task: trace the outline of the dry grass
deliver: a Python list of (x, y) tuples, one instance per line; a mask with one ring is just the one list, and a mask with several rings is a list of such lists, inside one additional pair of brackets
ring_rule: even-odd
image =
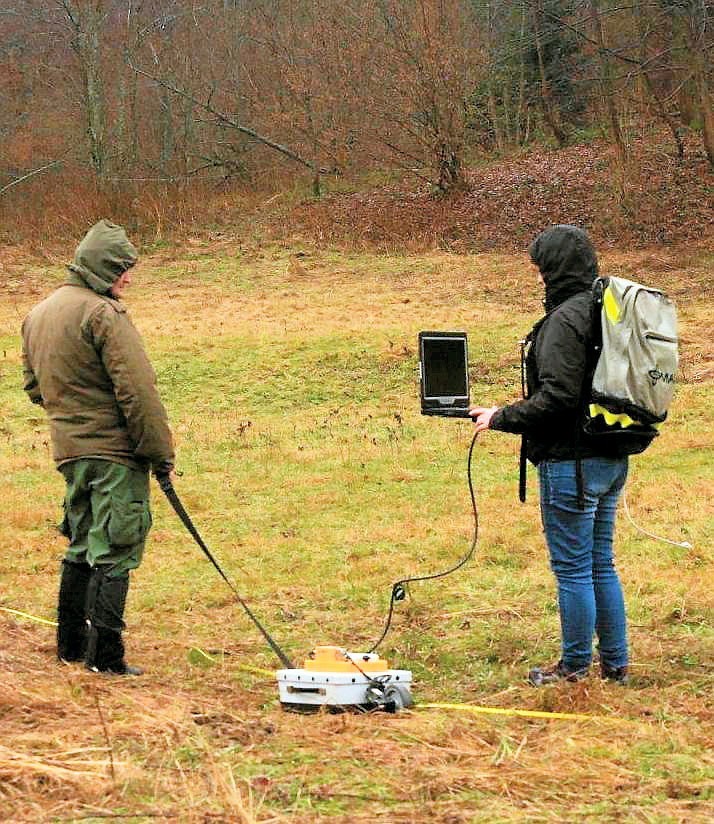
[[(424, 708), (401, 714), (297, 716), (280, 711), (273, 682), (250, 669), (275, 664), (229, 594), (159, 499), (146, 560), (134, 579), (127, 617), (129, 651), (149, 672), (137, 680), (109, 679), (55, 663), (52, 628), (0, 611), (0, 817), (11, 822), (95, 821), (248, 822), (468, 822), (555, 821), (709, 822), (714, 816), (714, 656), (711, 542), (713, 483), (708, 415), (712, 367), (710, 265), (705, 257), (659, 250), (605, 256), (604, 269), (664, 283), (679, 299), (684, 343), (684, 382), (666, 439), (641, 460), (629, 490), (632, 514), (656, 530), (696, 544), (691, 552), (660, 547), (621, 523), (620, 566), (630, 604), (634, 673), (632, 689), (589, 681), (536, 692), (522, 683), (527, 664), (558, 649), (552, 583), (544, 559), (534, 493), (524, 509), (515, 500), (515, 443), (495, 436), (478, 444), (475, 479), (480, 499), (481, 533), (477, 559), (460, 575), (414, 590), (399, 610), (384, 654), (415, 671), (417, 700), (584, 714), (593, 721), (551, 721)], [(412, 371), (417, 330), (458, 325), (471, 333), (476, 389), (499, 402), (513, 396), (517, 386), (516, 341), (540, 306), (529, 268), (519, 256), (355, 256), (301, 248), (216, 249), (198, 242), (177, 255), (149, 258), (128, 301), (159, 369), (186, 474), (178, 483), (180, 494), (202, 532), (266, 623), (299, 659), (317, 641), (329, 640), (360, 648), (379, 635), (389, 583), (397, 576), (447, 566), (468, 542), (470, 527), (462, 464), (470, 434), (467, 425), (435, 426), (416, 415)], [(62, 486), (49, 461), (44, 424), (18, 391), (18, 324), (28, 307), (62, 275), (58, 267), (6, 256), (0, 284), (0, 391), (7, 410), (0, 432), (0, 469), (5, 479), (0, 605), (52, 618), (62, 540), (52, 529)], [(378, 398), (358, 394), (374, 369), (387, 386)], [(327, 399), (300, 394), (302, 382), (318, 388), (321, 380), (333, 381)], [(240, 379), (225, 389), (222, 376), (235, 360)], [(344, 386), (333, 376), (345, 367), (355, 377)], [(265, 405), (266, 385), (280, 400)]]
[(5, 193), (0, 205), (0, 241), (29, 244), (37, 252), (55, 249), (68, 237), (78, 236), (101, 215), (111, 215), (145, 243), (157, 246), (180, 239), (208, 238), (222, 243), (231, 236), (254, 242), (300, 237), (360, 249), (384, 251), (409, 249), (413, 253), (443, 249), (461, 253), (502, 249), (522, 250), (546, 222), (574, 222), (590, 230), (600, 246), (643, 248), (658, 244), (677, 246), (698, 242), (712, 231), (714, 172), (695, 133), (685, 136), (686, 156), (682, 162), (673, 156), (669, 136), (654, 130), (635, 138), (625, 169), (615, 162), (612, 147), (605, 140), (554, 151), (538, 145), (516, 155), (487, 158), (479, 150), (477, 166), (465, 170), (465, 186), (446, 198), (434, 197), (415, 176), (360, 174), (323, 180), (331, 192), (317, 200), (308, 195), (308, 183), (300, 173), (292, 179), (285, 167), (260, 174), (251, 185), (234, 181), (208, 183), (197, 179), (172, 184), (144, 181), (109, 184), (99, 188), (88, 178), (86, 168), (67, 165), (38, 176)]
[[(675, 762), (694, 745), (704, 748), (699, 770), (711, 773), (713, 708), (685, 695), (692, 681), (683, 680), (664, 689), (639, 690), (633, 695), (594, 683), (554, 691), (548, 699), (553, 708), (638, 718), (642, 721), (550, 722), (468, 716), (464, 713), (422, 710), (399, 716), (318, 716), (305, 720), (270, 707), (273, 690), (267, 683), (236, 684), (229, 673), (209, 673), (201, 683), (173, 685), (154, 674), (133, 683), (111, 681), (52, 663), (45, 632), (19, 627), (2, 619), (3, 634), (16, 654), (3, 656), (4, 683), (0, 703), (5, 743), (0, 749), (0, 772), (3, 807), (10, 821), (77, 820), (131, 815), (138, 820), (262, 822), (324, 820), (318, 809), (321, 801), (337, 802), (352, 810), (329, 812), (325, 821), (410, 821), (536, 820), (568, 821), (585, 797), (601, 799), (601, 814), (592, 813), (595, 820), (648, 820), (707, 821), (713, 808), (699, 797), (713, 786), (693, 775), (689, 781)], [(261, 765), (249, 781), (235, 778), (235, 760)], [(650, 756), (651, 764), (645, 772), (627, 756), (633, 749)], [(510, 690), (488, 700), (509, 705), (526, 697)], [(291, 764), (287, 776), (271, 776), (275, 764)], [(316, 784), (314, 757), (329, 768)], [(134, 645), (145, 649), (151, 638), (134, 636)], [(670, 720), (651, 717), (665, 705)], [(300, 794), (316, 808), (301, 811)], [(158, 659), (151, 670), (161, 671)]]

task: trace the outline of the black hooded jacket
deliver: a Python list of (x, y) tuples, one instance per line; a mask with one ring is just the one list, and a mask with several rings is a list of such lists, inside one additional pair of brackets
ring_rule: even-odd
[(581, 431), (581, 407), (585, 380), (589, 379), (592, 366), (592, 283), (599, 274), (596, 253), (586, 233), (574, 226), (558, 225), (545, 230), (535, 239), (530, 248), (531, 259), (539, 267), (545, 283), (545, 316), (538, 321), (527, 338), (529, 345), (526, 361), (527, 398), (498, 410), (491, 419), (491, 429), (526, 435), (527, 457), (534, 465), (545, 459), (566, 460), (602, 455), (602, 445), (597, 445)]

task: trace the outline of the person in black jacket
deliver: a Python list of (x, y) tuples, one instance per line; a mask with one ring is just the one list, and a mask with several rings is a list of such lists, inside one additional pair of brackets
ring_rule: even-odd
[(553, 665), (531, 669), (528, 679), (535, 686), (586, 677), (591, 664), (593, 636), (598, 635), (601, 677), (623, 683), (627, 680), (628, 652), (624, 597), (613, 559), (613, 541), (616, 507), (628, 473), (627, 454), (604, 454), (603, 447), (581, 430), (583, 392), (592, 366), (592, 283), (598, 275), (597, 255), (586, 233), (575, 226), (555, 225), (540, 233), (529, 247), (530, 256), (545, 287), (545, 316), (537, 322), (527, 338), (526, 374), (527, 398), (503, 407), (472, 406), (477, 432), (491, 429), (523, 435), (527, 458), (538, 468), (542, 520), (552, 566), (557, 582), (562, 638), (560, 661)]

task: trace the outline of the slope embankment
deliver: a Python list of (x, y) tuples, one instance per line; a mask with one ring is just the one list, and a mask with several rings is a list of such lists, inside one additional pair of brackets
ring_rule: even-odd
[(586, 228), (599, 245), (634, 248), (656, 245), (687, 245), (711, 242), (714, 237), (714, 172), (703, 153), (693, 141), (682, 161), (672, 156), (671, 148), (659, 142), (640, 140), (630, 145), (630, 156), (624, 168), (618, 163), (611, 147), (595, 144), (548, 151), (536, 151), (513, 158), (496, 160), (466, 171), (464, 189), (439, 199), (405, 179), (404, 184), (371, 190), (328, 195), (319, 200), (301, 203), (292, 210), (277, 231), (302, 235), (319, 242), (388, 250), (444, 249), (459, 252), (523, 248), (540, 229), (554, 223), (572, 223)]

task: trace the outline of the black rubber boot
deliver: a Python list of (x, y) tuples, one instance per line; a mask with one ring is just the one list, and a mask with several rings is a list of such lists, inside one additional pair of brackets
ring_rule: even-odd
[(87, 643), (86, 605), (87, 591), (92, 568), (85, 562), (76, 563), (63, 559), (61, 573), (58, 602), (57, 655), (59, 660), (66, 662), (84, 661)]
[(93, 570), (88, 589), (88, 621), (89, 625), (88, 642), (85, 662), (86, 668), (93, 671), (121, 675), (141, 675), (144, 670), (127, 665), (124, 659), (124, 646), (122, 638), (122, 631), (125, 627), (123, 616), (129, 585), (128, 575), (116, 577), (108, 577), (100, 566)]

